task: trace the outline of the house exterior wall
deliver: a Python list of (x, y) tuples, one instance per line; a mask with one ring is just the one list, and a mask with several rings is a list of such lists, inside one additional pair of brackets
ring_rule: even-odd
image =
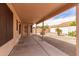
[(25, 36), (23, 37), (31, 35), (32, 31), (31, 33), (32, 29), (31, 27), (32, 25), (33, 24), (23, 23), (22, 28), (22, 36)]
[(20, 21), (20, 20), (13, 7), (11, 4), (7, 4), (9, 8), (10, 8), (13, 13), (13, 39), (12, 39), (5, 44), (1, 46), (0, 47), (0, 55), (5, 56), (9, 55), (9, 54), (13, 48), (18, 42), (21, 36), (21, 34), (19, 34), (19, 31), (16, 31), (16, 20)]

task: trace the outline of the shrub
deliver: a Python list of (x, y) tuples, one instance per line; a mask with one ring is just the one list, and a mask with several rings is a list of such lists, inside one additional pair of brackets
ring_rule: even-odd
[(58, 35), (59, 37), (62, 32), (62, 30), (60, 28), (56, 28), (57, 35)]
[(76, 26), (76, 21), (74, 21), (69, 24), (71, 26)]
[(76, 36), (76, 31), (71, 31), (73, 32), (68, 32), (68, 36)]

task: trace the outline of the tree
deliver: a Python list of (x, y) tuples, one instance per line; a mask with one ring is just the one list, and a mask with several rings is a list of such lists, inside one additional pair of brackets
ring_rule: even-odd
[(41, 28), (46, 29), (50, 28), (49, 27), (48, 25), (43, 25), (45, 26), (41, 26)]
[(47, 28), (50, 32), (50, 29), (48, 25), (45, 25), (40, 27), (42, 29), (41, 34), (41, 35), (45, 35)]

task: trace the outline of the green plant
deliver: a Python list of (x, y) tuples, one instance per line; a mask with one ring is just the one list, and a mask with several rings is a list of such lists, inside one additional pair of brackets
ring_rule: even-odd
[(56, 28), (57, 35), (58, 35), (59, 37), (62, 32), (62, 30), (60, 28)]
[(43, 25), (45, 26), (41, 26), (40, 28), (47, 29), (50, 27), (47, 25)]
[(40, 34), (43, 35), (45, 35), (45, 29), (43, 29)]
[(49, 30), (47, 31), (50, 32), (50, 29), (48, 25), (43, 25), (45, 26), (40, 26), (41, 29), (43, 29), (43, 31)]
[(76, 31), (71, 31), (73, 32), (68, 32), (68, 36), (76, 36)]
[(72, 26), (76, 26), (76, 21), (73, 21), (72, 23), (71, 21), (69, 25)]

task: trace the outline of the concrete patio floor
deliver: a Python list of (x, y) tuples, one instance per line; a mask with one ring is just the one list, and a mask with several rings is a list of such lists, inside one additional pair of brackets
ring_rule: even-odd
[(15, 46), (9, 55), (10, 56), (66, 56), (68, 55), (55, 47), (51, 45), (46, 42), (41, 40), (42, 39), (37, 36), (33, 35), (31, 35), (31, 36), (20, 39), (19, 43)]

